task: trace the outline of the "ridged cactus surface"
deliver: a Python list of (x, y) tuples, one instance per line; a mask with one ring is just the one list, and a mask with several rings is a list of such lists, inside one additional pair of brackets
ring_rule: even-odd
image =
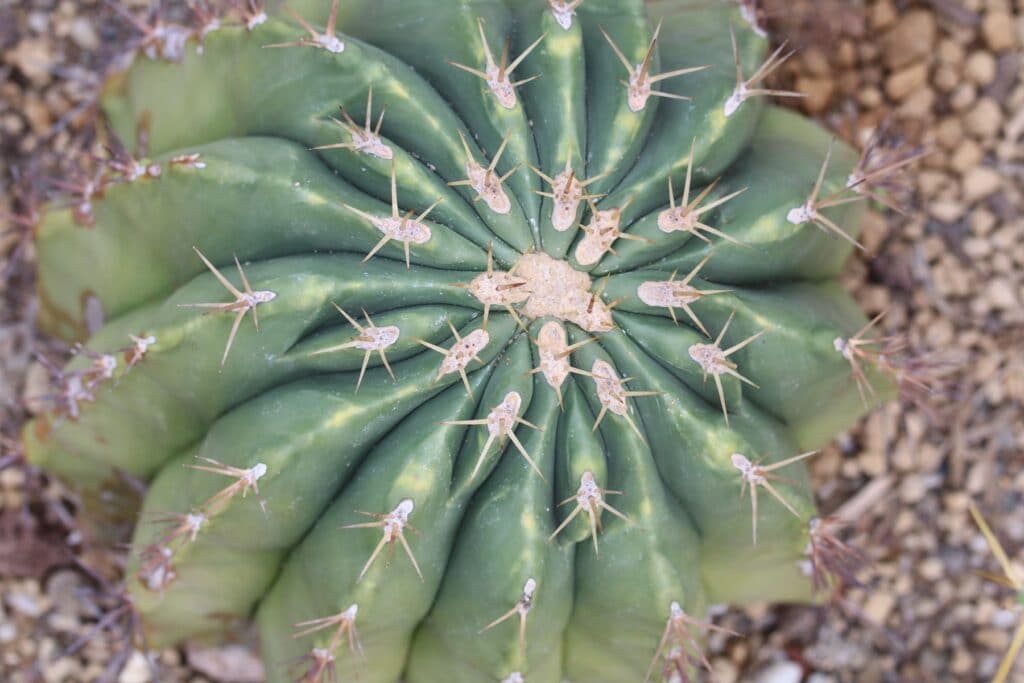
[[(155, 35), (143, 57), (107, 85), (103, 109), (123, 140), (148, 121), (148, 157), (130, 160), (83, 206), (50, 211), (38, 231), (42, 322), (48, 331), (85, 345), (64, 373), (58, 409), (27, 427), (29, 457), (75, 484), (94, 511), (116, 512), (126, 476), (151, 482), (135, 532), (129, 585), (151, 643), (224, 636), (251, 615), (257, 621), (269, 680), (438, 682), (683, 680), (699, 667), (709, 605), (757, 600), (802, 600), (811, 597), (815, 512), (802, 461), (889, 390), (852, 354), (866, 320), (835, 280), (857, 233), (856, 156), (813, 124), (765, 104), (764, 78), (781, 60), (742, 7), (697, 0), (299, 0), (270, 18), (252, 7), (196, 36)], [(87, 339), (88, 322), (106, 321)]]

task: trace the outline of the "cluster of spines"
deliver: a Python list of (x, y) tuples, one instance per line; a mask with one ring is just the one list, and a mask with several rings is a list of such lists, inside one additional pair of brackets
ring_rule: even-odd
[(171, 584), (177, 576), (174, 563), (176, 554), (190, 544), (195, 542), (201, 530), (216, 516), (223, 512), (231, 501), (237, 497), (245, 498), (250, 491), (257, 500), (263, 513), (267, 512), (266, 504), (260, 495), (258, 482), (268, 473), (267, 464), (257, 463), (248, 468), (235, 467), (208, 457), (196, 456), (197, 464), (187, 464), (188, 468), (229, 478), (231, 482), (216, 492), (198, 507), (185, 514), (161, 514), (151, 521), (165, 525), (166, 531), (150, 544), (140, 550), (137, 578), (148, 590), (161, 592)]
[(506, 40), (501, 54), (500, 61), (496, 61), (484, 30), (484, 19), (478, 18), (478, 30), (485, 56), (485, 63), (482, 69), (449, 60), (449, 64), (482, 79), (499, 104), (506, 109), (514, 109), (518, 102), (517, 91), (519, 87), (539, 78), (539, 74), (516, 81), (511, 80), (512, 73), (547, 36), (543, 34), (509, 63), (509, 51), (510, 41)]
[(349, 650), (357, 662), (365, 656), (355, 623), (358, 612), (358, 605), (354, 603), (346, 609), (334, 615), (297, 623), (293, 637), (297, 639), (325, 630), (332, 629), (330, 639), (324, 647), (313, 647), (310, 652), (299, 660), (299, 683), (321, 683), (333, 679), (335, 671), (335, 653), (343, 644), (347, 644)]
[(268, 15), (261, 0), (229, 0), (232, 10), (230, 18), (223, 17), (219, 11), (205, 0), (187, 4), (192, 13), (191, 22), (185, 25), (165, 21), (161, 11), (162, 5), (158, 3), (145, 19), (141, 19), (116, 2), (110, 5), (132, 26), (139, 32), (139, 37), (134, 41), (133, 50), (151, 59), (164, 59), (170, 61), (180, 61), (184, 58), (187, 45), (192, 39), (197, 42), (197, 52), (201, 53), (204, 39), (209, 34), (232, 22), (236, 22), (251, 31), (268, 20)]
[(654, 75), (650, 71), (662, 25), (660, 21), (654, 31), (643, 60), (637, 64), (631, 64), (620, 48), (602, 27), (601, 32), (628, 74), (628, 80), (620, 79), (620, 83), (627, 88), (627, 104), (632, 112), (642, 112), (651, 96), (673, 99), (689, 100), (693, 98), (673, 93), (654, 89), (655, 84), (668, 79), (701, 71), (710, 67), (706, 65), (684, 68)]
[(41, 353), (37, 354), (40, 364), (46, 369), (52, 389), (49, 393), (32, 398), (49, 404), (56, 415), (62, 419), (78, 420), (83, 404), (94, 402), (99, 387), (114, 379), (122, 361), (125, 369), (121, 373), (131, 370), (144, 358), (156, 341), (153, 335), (129, 335), (131, 344), (114, 352), (100, 353), (76, 343), (72, 350), (73, 355), (88, 358), (91, 362), (86, 367), (76, 370), (62, 369)]
[(386, 111), (383, 107), (374, 123), (373, 114), (373, 91), (371, 86), (368, 92), (364, 127), (359, 126), (352, 118), (343, 106), (338, 107), (344, 120), (331, 118), (350, 138), (350, 142), (334, 143), (313, 147), (312, 151), (317, 151), (337, 149), (346, 149), (359, 153), (366, 154), (385, 160), (393, 160), (393, 150), (384, 143), (380, 133)]

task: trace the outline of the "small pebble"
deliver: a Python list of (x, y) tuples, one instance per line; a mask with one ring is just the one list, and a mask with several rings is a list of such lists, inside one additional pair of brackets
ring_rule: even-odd
[(777, 662), (770, 665), (755, 677), (755, 683), (800, 683), (803, 677), (803, 667), (794, 662)]
[(986, 166), (977, 166), (966, 171), (963, 178), (963, 199), (970, 204), (990, 196), (999, 190), (1003, 183), (1003, 175), (994, 169)]
[(986, 86), (991, 84), (996, 77), (997, 65), (996, 58), (989, 52), (980, 50), (971, 54), (965, 63), (964, 68), (964, 73), (966, 77), (979, 86)]
[(977, 102), (964, 118), (965, 128), (969, 134), (981, 139), (988, 139), (994, 137), (998, 133), (1003, 121), (1002, 111), (997, 102), (991, 98), (985, 97), (977, 101)]
[(937, 22), (933, 13), (923, 9), (907, 11), (899, 19), (895, 26), (888, 31), (883, 38), (885, 63), (891, 69), (901, 68), (919, 59), (931, 57), (937, 35)]
[(982, 21), (981, 32), (989, 48), (995, 51), (1002, 51), (1014, 48), (1017, 44), (1016, 23), (1013, 16), (1001, 11), (991, 11), (986, 13)]

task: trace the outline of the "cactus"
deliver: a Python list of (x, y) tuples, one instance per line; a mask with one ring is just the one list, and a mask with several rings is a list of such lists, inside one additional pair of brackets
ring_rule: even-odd
[(119, 153), (68, 209), (48, 211), (37, 231), (41, 325), (51, 334), (82, 343), (58, 379), (53, 408), (23, 432), (29, 458), (74, 484), (93, 513), (109, 520), (133, 514), (125, 481), (150, 482), (135, 530), (127, 582), (150, 643), (225, 638), (251, 617), (258, 625), (269, 680), (535, 681), (685, 680), (708, 662), (700, 650), (710, 604), (810, 599), (844, 558), (817, 519), (803, 461), (894, 389), (890, 351), (836, 280), (854, 245), (865, 180), (854, 153), (813, 124), (767, 103), (764, 80), (781, 62), (744, 6), (695, 0), (297, 0), (270, 18), (251, 2), (191, 33), (146, 24), (139, 59), (107, 84), (102, 104), (113, 131), (130, 140), (140, 119), (148, 122), (148, 157)]

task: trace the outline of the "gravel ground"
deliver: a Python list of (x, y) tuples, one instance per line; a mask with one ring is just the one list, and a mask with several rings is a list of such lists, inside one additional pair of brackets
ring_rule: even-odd
[[(1024, 84), (1021, 80), (1024, 15), (1023, 0), (773, 0), (761, 8), (777, 40), (789, 39), (798, 50), (777, 79), (809, 95), (797, 105), (861, 147), (879, 132), (930, 151), (904, 178), (900, 212), (870, 212), (863, 241), (869, 249), (848, 266), (845, 280), (868, 313), (888, 312), (880, 326), (889, 334), (904, 334), (938, 382), (930, 397), (891, 404), (842, 437), (811, 464), (822, 509), (849, 522), (841, 537), (871, 558), (859, 581), (823, 607), (760, 605), (724, 613), (717, 621), (745, 636), (711, 639), (716, 682), (990, 681), (1022, 616), (1011, 591), (978, 577), (977, 570), (998, 571), (995, 559), (967, 513), (971, 500), (980, 507), (1019, 570), (1024, 567), (1024, 175)], [(21, 462), (15, 437), (25, 414), (23, 397), (38, 395), (46, 378), (32, 351), (59, 358), (62, 351), (33, 334), (32, 249), (20, 219), (32, 205), (26, 177), (76, 178), (75, 150), (95, 149), (104, 136), (90, 125), (98, 76), (135, 34), (112, 6), (89, 0), (0, 0), (0, 216), (9, 228), (0, 239), (0, 475), (0, 681), (145, 683), (220, 680), (259, 680), (259, 665), (244, 648), (171, 650), (145, 655), (129, 636), (133, 622), (117, 588), (124, 551), (96, 544), (76, 518), (74, 496)], [(1009, 679), (1024, 682), (1024, 662)]]

